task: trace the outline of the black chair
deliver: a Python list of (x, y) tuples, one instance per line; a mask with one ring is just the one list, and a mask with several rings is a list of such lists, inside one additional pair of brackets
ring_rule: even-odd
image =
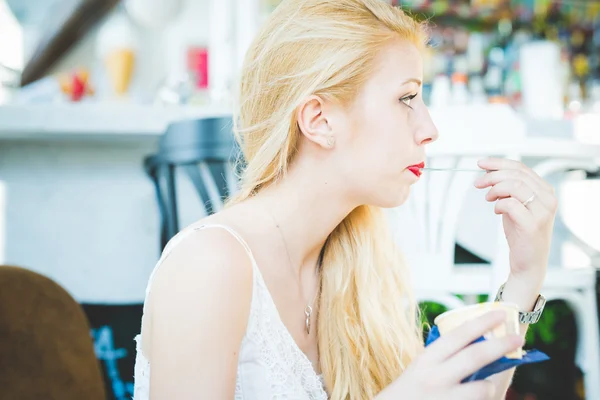
[(227, 117), (201, 119), (180, 121), (171, 124), (160, 139), (157, 153), (146, 157), (144, 161), (144, 168), (154, 184), (161, 220), (161, 230), (160, 243), (163, 250), (167, 242), (180, 230), (177, 201), (176, 184), (176, 169), (182, 169), (191, 181), (208, 215), (213, 213), (221, 207), (223, 201), (235, 187), (233, 165), (240, 155), (232, 131), (232, 119)]

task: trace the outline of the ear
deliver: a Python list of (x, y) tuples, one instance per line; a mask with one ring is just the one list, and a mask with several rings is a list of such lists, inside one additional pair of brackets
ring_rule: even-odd
[(333, 132), (325, 114), (325, 108), (326, 104), (322, 98), (315, 95), (311, 95), (299, 106), (297, 113), (297, 120), (302, 134), (310, 141), (324, 148), (332, 148), (335, 143), (335, 139)]

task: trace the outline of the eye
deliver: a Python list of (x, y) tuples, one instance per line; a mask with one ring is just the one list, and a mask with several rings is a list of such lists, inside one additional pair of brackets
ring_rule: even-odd
[(416, 94), (411, 94), (413, 95), (409, 95), (402, 98), (400, 98), (401, 103), (402, 102), (409, 107), (412, 108), (410, 105), (411, 101), (412, 100), (418, 95)]

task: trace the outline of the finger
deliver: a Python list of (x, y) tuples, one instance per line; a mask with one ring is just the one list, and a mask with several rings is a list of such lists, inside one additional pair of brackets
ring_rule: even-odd
[[(541, 222), (556, 211), (557, 203), (556, 199), (553, 195), (546, 192), (536, 193), (528, 187), (521, 181), (508, 180), (499, 183), (491, 188), (486, 197), (487, 202), (505, 200), (511, 198), (517, 200), (521, 207), (516, 204), (508, 203), (499, 205), (496, 202), (495, 211), (496, 214), (501, 214), (508, 213), (516, 218), (520, 215), (524, 216), (529, 213)], [(525, 204), (526, 200), (529, 203)]]
[(523, 337), (519, 335), (512, 335), (501, 338), (493, 338), (470, 345), (465, 348), (446, 361), (441, 369), (439, 378), (441, 382), (453, 383), (461, 381), (470, 375), (507, 354), (522, 347), (524, 343)]
[[(510, 197), (498, 200), (495, 205), (494, 210), (495, 214), (502, 215), (506, 215), (514, 222), (521, 226), (530, 226), (532, 227), (536, 225), (536, 217), (517, 199)], [(528, 207), (532, 207), (531, 203)]]
[(478, 160), (477, 164), (480, 168), (488, 170), (493, 170), (516, 169), (520, 169), (524, 164), (519, 161), (509, 159), (497, 157), (489, 157)]
[(495, 384), (493, 382), (485, 380), (470, 382), (458, 385), (456, 388), (452, 388), (445, 399), (454, 400), (486, 400), (495, 398), (497, 389)]
[(504, 322), (506, 317), (506, 311), (502, 310), (493, 310), (465, 323), (441, 337), (426, 348), (422, 358), (436, 365), (444, 361), (486, 333), (491, 331), (495, 327)]
[(522, 180), (528, 184), (533, 189), (537, 191), (541, 191), (546, 189), (540, 181), (533, 178), (523, 170), (517, 169), (506, 169), (502, 170), (496, 170), (490, 171), (482, 176), (478, 177), (474, 183), (477, 188), (483, 188), (492, 186), (502, 181), (513, 179), (517, 179)]
[(477, 164), (481, 168), (489, 171), (510, 170), (521, 171), (547, 190), (552, 193), (554, 192), (554, 188), (529, 167), (519, 161), (501, 158), (489, 157), (491, 158), (480, 159)]
[[(518, 170), (504, 170), (500, 171), (494, 171), (486, 174), (475, 181), (474, 186), (481, 189), (492, 186), (494, 186), (504, 181), (513, 180), (520, 180), (532, 190), (540, 201), (547, 209), (553, 211), (556, 207), (556, 199), (553, 193), (553, 190), (549, 190), (543, 185), (538, 182), (522, 171)], [(521, 201), (525, 201), (531, 194), (527, 197)]]
[(533, 189), (527, 185), (523, 180), (509, 179), (498, 183), (491, 187), (485, 197), (489, 201), (495, 201), (501, 199), (510, 197), (515, 198), (521, 202), (523, 202), (529, 198), (535, 193)]
[[(517, 200), (521, 203), (523, 212), (531, 212), (531, 214), (537, 218), (544, 218), (548, 213), (548, 208), (543, 204), (542, 195), (537, 195), (533, 190), (520, 180), (507, 180), (494, 185), (485, 196), (486, 200), (491, 202), (509, 198), (513, 198)], [(532, 198), (534, 199), (526, 205), (524, 202)], [(498, 215), (501, 212), (495, 211)], [(502, 206), (497, 211), (504, 207)], [(512, 206), (510, 203), (508, 206)]]

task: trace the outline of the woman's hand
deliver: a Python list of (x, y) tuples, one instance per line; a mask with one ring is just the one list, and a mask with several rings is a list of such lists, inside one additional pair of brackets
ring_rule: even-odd
[(491, 187), (485, 198), (489, 201), (496, 201), (494, 213), (502, 215), (504, 230), (510, 250), (510, 265), (512, 278), (525, 282), (533, 282), (537, 285), (544, 281), (548, 259), (555, 216), (557, 209), (557, 200), (555, 196), (553, 187), (536, 174), (532, 169), (517, 161), (498, 158), (491, 158), (478, 161), (479, 167), (488, 171), (485, 175), (476, 180), (475, 186), (480, 189)]
[(465, 323), (425, 348), (424, 352), (413, 361), (400, 377), (377, 396), (375, 400), (387, 400), (406, 399), (417, 400), (434, 399), (457, 400), (486, 400), (498, 398), (496, 386), (492, 382), (485, 380), (470, 382), (461, 384), (462, 380), (478, 370), (508, 353), (522, 347), (524, 340), (519, 334), (499, 339), (495, 338), (471, 344), (475, 340), (505, 320), (505, 311), (494, 311)]

